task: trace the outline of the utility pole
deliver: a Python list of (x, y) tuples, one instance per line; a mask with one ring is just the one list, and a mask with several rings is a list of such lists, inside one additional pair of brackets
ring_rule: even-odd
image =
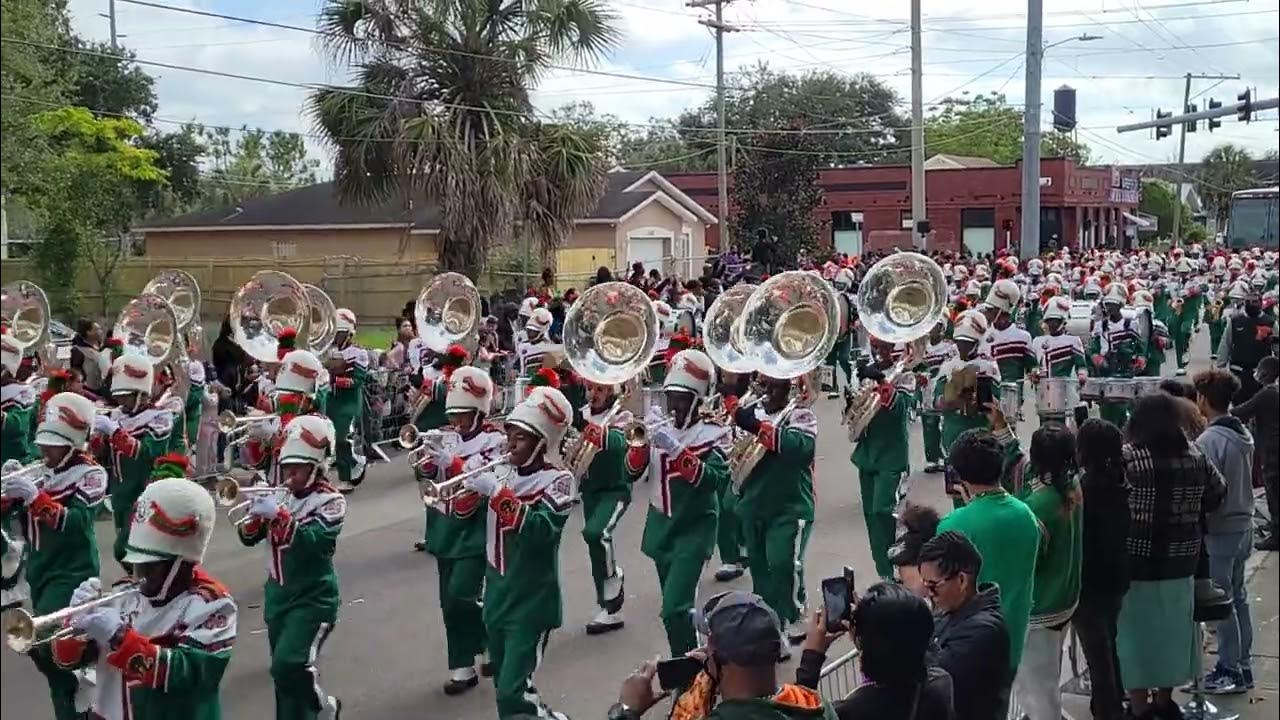
[(720, 241), (719, 252), (727, 252), (731, 246), (727, 222), (728, 212), (725, 113), (724, 54), (723, 40), (725, 32), (733, 32), (738, 29), (723, 22), (723, 7), (732, 0), (689, 0), (685, 6), (696, 8), (714, 7), (714, 20), (698, 19), (699, 24), (715, 29), (716, 55), (716, 72), (717, 136), (717, 170), (718, 198), (717, 219)]
[(116, 4), (115, 0), (108, 0), (109, 9), (108, 10), (108, 15), (110, 35), (110, 43), (113, 52), (118, 52), (118, 41), (116, 15)]
[[(1186, 139), (1188, 123), (1180, 123), (1180, 132), (1178, 158), (1179, 169), (1175, 203), (1172, 224), (1172, 246), (1180, 246), (1181, 214), (1182, 205)], [(1184, 96), (1182, 107), (1182, 113), (1191, 113), (1190, 102), (1191, 83), (1193, 79), (1238, 80), (1240, 75), (1225, 76), (1219, 75), (1199, 75), (1188, 72), (1185, 77)]]
[(1023, 133), (1024, 137), (1022, 163), (1020, 243), (1020, 258), (1025, 261), (1040, 254), (1040, 121), (1041, 79), (1043, 48), (1043, 0), (1027, 0), (1027, 23)]
[(922, 252), (926, 249), (925, 235), (922, 231), (923, 223), (926, 219), (926, 189), (924, 133), (923, 122), (922, 77), (921, 0), (911, 0), (911, 102), (912, 106), (911, 161), (912, 230), (915, 249)]

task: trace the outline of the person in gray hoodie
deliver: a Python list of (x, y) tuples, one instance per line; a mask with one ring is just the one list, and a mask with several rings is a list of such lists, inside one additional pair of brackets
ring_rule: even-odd
[(1229, 413), (1231, 399), (1239, 389), (1239, 379), (1224, 370), (1209, 370), (1196, 375), (1192, 381), (1198, 393), (1196, 403), (1209, 424), (1195, 441), (1200, 451), (1225, 479), (1228, 493), (1221, 505), (1205, 517), (1206, 532), (1204, 546), (1208, 554), (1210, 575), (1214, 582), (1232, 595), (1234, 614), (1217, 625), (1219, 651), (1217, 665), (1203, 679), (1203, 689), (1212, 694), (1243, 693), (1254, 686), (1250, 657), (1253, 633), (1244, 575), (1245, 564), (1253, 548), (1252, 529), (1253, 500), (1252, 479), (1254, 439), (1242, 422)]

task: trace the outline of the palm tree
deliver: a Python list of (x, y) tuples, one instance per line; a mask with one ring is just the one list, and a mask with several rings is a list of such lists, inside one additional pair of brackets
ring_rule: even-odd
[(328, 0), (320, 13), (321, 44), (334, 63), (354, 66), (353, 86), (318, 89), (309, 98), (309, 113), (335, 151), (335, 181), (342, 199), (369, 203), (398, 199), (409, 205), (419, 198), (441, 208), (441, 230), (437, 246), (442, 267), (474, 275), (483, 268), (491, 245), (509, 241), (518, 223), (546, 258), (571, 230), (573, 221), (590, 210), (604, 188), (603, 148), (594, 136), (575, 127), (540, 123), (529, 96), (540, 78), (558, 63), (588, 64), (612, 48), (620, 38), (615, 15), (598, 0)]

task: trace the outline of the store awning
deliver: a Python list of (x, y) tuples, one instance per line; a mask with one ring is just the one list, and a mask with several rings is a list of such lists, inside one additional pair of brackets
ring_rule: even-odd
[(1126, 220), (1140, 228), (1148, 228), (1152, 227), (1154, 223), (1150, 220), (1127, 212), (1122, 211), (1121, 214)]

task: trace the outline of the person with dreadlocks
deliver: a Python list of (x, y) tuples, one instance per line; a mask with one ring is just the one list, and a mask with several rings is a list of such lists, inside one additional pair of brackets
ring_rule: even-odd
[[(67, 391), (48, 399), (34, 438), (45, 469), (42, 484), (37, 485), (33, 475), (9, 476), (0, 488), (0, 505), (14, 509), (27, 551), (25, 577), (30, 589), (32, 611), (37, 617), (69, 606), (79, 583), (99, 574), (99, 557), (93, 524), (98, 506), (107, 491), (106, 471), (84, 452), (95, 413), (91, 400)], [(74, 705), (78, 681), (74, 674), (57, 666), (47, 646), (38, 646), (28, 653), (49, 684), (54, 719), (69, 720), (82, 717)]]
[[(138, 592), (75, 616), (70, 624), (79, 634), (53, 641), (51, 649), (54, 661), (63, 668), (96, 668), (96, 679), (90, 701), (90, 716), (97, 718), (220, 720), (219, 688), (235, 642), (237, 630), (237, 604), (228, 590), (201, 565), (217, 514), (211, 496), (198, 485), (177, 477), (156, 480), (143, 491), (132, 519), (127, 558), (141, 584)], [(71, 604), (89, 601), (108, 591), (97, 576), (81, 582), (71, 597)]]
[(493, 670), (498, 718), (565, 717), (548, 709), (534, 686), (533, 677), (543, 657), (551, 632), (562, 625), (563, 607), (558, 562), (561, 535), (571, 507), (574, 481), (572, 475), (554, 464), (560, 461), (559, 449), (572, 420), (573, 407), (560, 391), (551, 387), (535, 387), (506, 418), (506, 451), (509, 455), (509, 473), (483, 472), (464, 477), (463, 487), (486, 498), (486, 553), (488, 561), (484, 584), (483, 618)]
[[(447, 397), (450, 378), (456, 370), (466, 365), (469, 355), (461, 345), (454, 344), (448, 347), (444, 353), (435, 356), (429, 363), (414, 369), (410, 379), (419, 387), (415, 408), (416, 416), (410, 420), (421, 433), (449, 426), (450, 420), (447, 411)], [(425, 512), (425, 526), (423, 539), (414, 543), (414, 550), (427, 551), (431, 530), (432, 512), (428, 507)], [(422, 468), (415, 468), (415, 474), (420, 483), (423, 479)]]
[(702, 419), (701, 406), (715, 384), (716, 367), (707, 355), (698, 350), (685, 350), (675, 356), (663, 381), (670, 418), (663, 418), (655, 407), (644, 420), (648, 431), (647, 444), (629, 449), (626, 456), (627, 470), (636, 478), (644, 477), (649, 487), (650, 501), (640, 550), (655, 563), (662, 595), (661, 616), (671, 654), (677, 657), (698, 646), (691, 616), (702, 568), (711, 556), (716, 539), (718, 488), (727, 481), (728, 469), (722, 442), (728, 429)]
[(357, 322), (354, 312), (346, 308), (339, 308), (336, 312), (334, 343), (326, 366), (331, 375), (331, 394), (326, 408), (328, 416), (334, 424), (337, 439), (336, 466), (338, 473), (337, 489), (344, 493), (352, 492), (363, 479), (365, 464), (363, 449), (356, 446), (364, 399), (363, 389), (368, 380), (368, 352), (353, 343)]
[[(492, 675), (492, 669), (484, 658), (486, 638), (482, 613), (481, 599), (485, 570), (485, 524), (484, 499), (475, 492), (465, 491), (443, 497), (424, 495), (428, 515), (425, 550), (436, 558), (439, 580), (439, 594), (450, 676), (443, 689), (446, 695), (460, 694), (478, 685), (476, 666), (479, 655), (481, 674)], [(426, 451), (429, 455), (419, 469), (422, 478), (433, 483), (440, 482), (493, 461), (506, 449), (507, 437), (499, 427), (487, 421), (494, 399), (494, 386), (487, 372), (472, 366), (465, 366), (451, 372), (447, 380), (445, 410), (452, 430), (457, 432), (457, 442)]]
[(13, 343), (8, 326), (0, 326), (0, 419), (0, 462), (8, 464), (11, 460), (23, 466), (36, 457), (36, 451), (31, 442), (33, 419), (38, 416), (36, 392), (30, 383), (20, 382), (17, 377), (22, 357), (21, 350)]
[(94, 442), (106, 444), (112, 466), (111, 506), (116, 535), (112, 555), (128, 570), (125, 557), (134, 503), (148, 482), (156, 459), (170, 451), (177, 417), (169, 407), (159, 407), (154, 402), (154, 367), (146, 356), (127, 354), (113, 361), (110, 379), (111, 396), (117, 404), (109, 413), (92, 416)]
[[(263, 493), (254, 495), (248, 510), (248, 520), (236, 528), (242, 544), (251, 547), (265, 542), (270, 550), (263, 610), (271, 653), (270, 673), (274, 682), (276, 720), (310, 720), (339, 717), (342, 702), (321, 690), (315, 665), (319, 651), (335, 625), (340, 604), (338, 578), (332, 561), (346, 512), (345, 498), (325, 478), (337, 445), (332, 421), (321, 415), (297, 416), (285, 425), (278, 460), (283, 494)], [(281, 376), (286, 373), (289, 359), (288, 355)]]

